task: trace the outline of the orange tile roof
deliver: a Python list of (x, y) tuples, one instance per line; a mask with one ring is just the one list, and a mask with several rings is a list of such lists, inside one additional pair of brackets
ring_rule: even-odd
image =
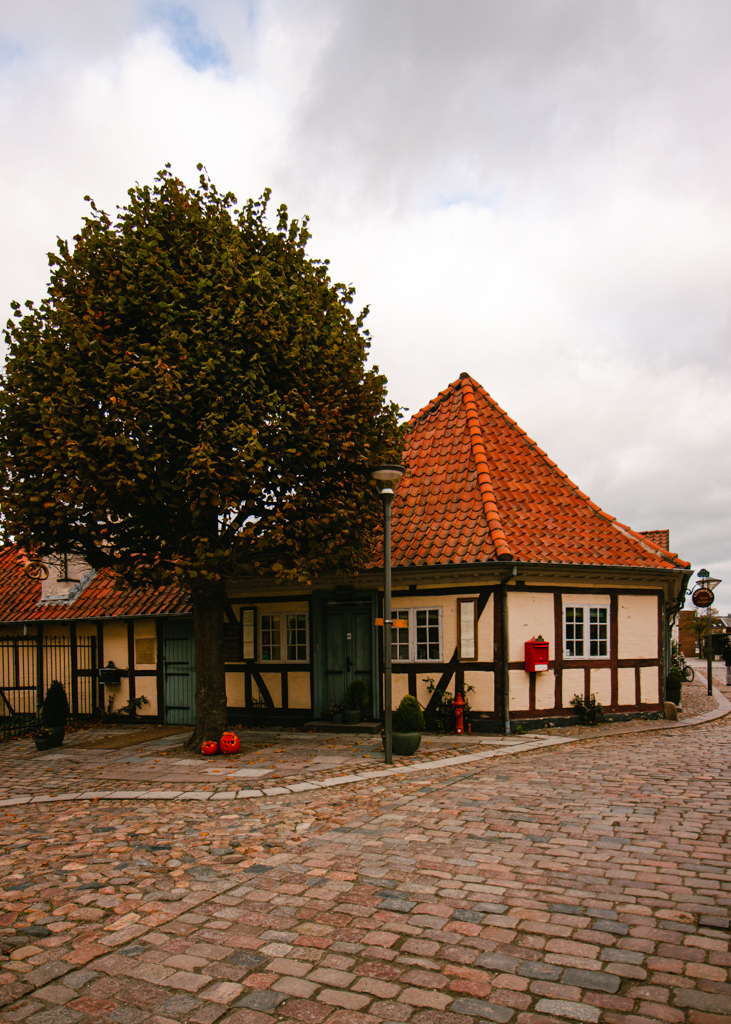
[(644, 538), (648, 539), (665, 551), (669, 551), (669, 529), (660, 529), (656, 530), (639, 531)]
[[(393, 566), (404, 567), (472, 563), (499, 560), (526, 562), (675, 569), (689, 566), (650, 536), (642, 536), (608, 515), (585, 495), (468, 374), (463, 374), (411, 419), (404, 460), (409, 469), (398, 489), (393, 508)], [(377, 557), (371, 566), (381, 564)]]
[(115, 587), (113, 575), (107, 571), (98, 572), (74, 601), (38, 604), (41, 597), (41, 582), (30, 580), (23, 572), (24, 558), (15, 545), (0, 550), (0, 622), (22, 622), (38, 620), (71, 620), (101, 618), (191, 614), (189, 599), (184, 591), (174, 586), (132, 589)]

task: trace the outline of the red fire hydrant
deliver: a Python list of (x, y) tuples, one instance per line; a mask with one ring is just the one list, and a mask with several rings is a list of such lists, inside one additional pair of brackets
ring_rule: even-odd
[(464, 701), (462, 695), (458, 692), (455, 697), (454, 702), (454, 708), (456, 727), (456, 734), (460, 735), (464, 733)]

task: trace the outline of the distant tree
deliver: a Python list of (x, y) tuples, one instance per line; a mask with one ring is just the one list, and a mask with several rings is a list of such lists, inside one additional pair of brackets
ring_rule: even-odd
[(226, 719), (223, 637), (225, 583), (233, 578), (266, 575), (303, 581), (318, 573), (355, 570), (367, 559), (380, 514), (380, 501), (369, 479), (368, 466), (399, 459), (401, 444), (397, 406), (386, 401), (386, 378), (365, 366), (369, 342), (363, 313), (352, 315), (353, 288), (331, 282), (327, 264), (306, 255), (307, 221), (291, 221), (281, 205), (273, 229), (264, 223), (269, 193), (237, 210), (235, 195), (219, 193), (203, 172), (195, 190), (185, 186), (166, 166), (151, 186), (135, 186), (114, 220), (88, 199), (91, 209), (72, 245), (59, 239), (45, 300), (15, 304), (6, 331), (8, 354), (0, 397), (0, 510), (6, 537), (43, 556), (55, 552), (79, 553), (92, 567), (112, 569), (125, 584), (181, 583), (190, 590), (197, 648), (197, 724), (190, 746), (221, 735)]

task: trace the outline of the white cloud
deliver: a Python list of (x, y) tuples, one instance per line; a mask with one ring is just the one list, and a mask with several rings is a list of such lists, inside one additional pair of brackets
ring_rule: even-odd
[[(595, 0), (396, 0), (380, 5), (363, 0), (214, 0), (174, 3), (122, 0), (29, 0), (0, 12), (0, 123), (5, 141), (0, 183), (5, 202), (0, 210), (0, 305), (41, 294), (46, 278), (45, 251), (78, 227), (85, 192), (111, 210), (135, 180), (148, 181), (167, 160), (190, 182), (202, 160), (218, 185), (246, 198), (273, 184), (275, 201), (312, 215), (313, 253), (331, 257), (335, 276), (356, 283), (359, 300), (372, 306), (373, 357), (390, 377), (392, 396), (414, 410), (467, 369), (600, 505), (637, 529), (670, 526), (673, 549), (721, 576), (731, 568), (727, 507), (731, 499), (727, 436), (731, 436), (729, 334), (731, 319), (731, 63), (731, 10), (723, 0)], [(721, 608), (731, 607), (731, 579), (719, 592)]]

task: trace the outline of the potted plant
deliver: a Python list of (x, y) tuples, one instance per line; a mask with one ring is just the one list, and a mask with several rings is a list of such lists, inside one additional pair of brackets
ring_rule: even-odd
[(393, 713), (392, 726), (392, 745), (393, 753), (402, 756), (409, 756), (416, 752), (420, 744), (421, 735), (425, 727), (425, 722), (421, 706), (415, 697), (406, 694), (401, 701), (398, 707)]
[(51, 730), (42, 727), (35, 730), (32, 734), (37, 751), (44, 751), (49, 749), (56, 744), (54, 742), (54, 736)]
[(370, 692), (367, 683), (361, 679), (354, 679), (347, 688), (345, 699), (345, 705), (344, 716), (345, 724), (356, 724), (360, 721), (362, 713), (367, 708), (370, 697)]
[(666, 692), (665, 699), (680, 707), (683, 678), (682, 670), (679, 665), (673, 665), (670, 670), (666, 678)]
[(60, 746), (64, 740), (66, 720), (70, 715), (70, 709), (65, 689), (60, 681), (54, 680), (50, 685), (40, 708), (41, 725), (52, 734), (52, 741), (49, 746)]
[(333, 724), (343, 724), (344, 705), (335, 703), (333, 703), (330, 708)]

